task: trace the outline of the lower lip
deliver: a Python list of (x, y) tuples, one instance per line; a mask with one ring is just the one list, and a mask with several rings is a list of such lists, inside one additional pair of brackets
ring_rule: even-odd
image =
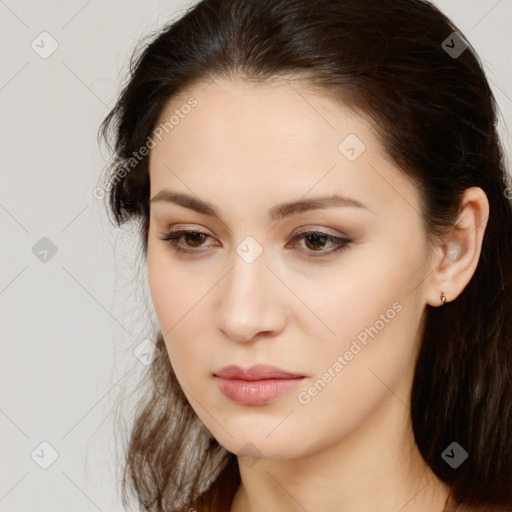
[(227, 398), (240, 405), (262, 405), (270, 402), (279, 396), (293, 388), (303, 381), (305, 377), (285, 379), (271, 379), (253, 380), (231, 379), (216, 377), (217, 382), (220, 390)]

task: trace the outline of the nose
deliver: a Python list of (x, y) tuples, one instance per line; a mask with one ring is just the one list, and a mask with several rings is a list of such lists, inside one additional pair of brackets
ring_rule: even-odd
[(233, 341), (246, 343), (264, 336), (272, 337), (281, 332), (284, 327), (286, 319), (285, 309), (280, 291), (282, 285), (271, 270), (267, 266), (268, 262), (263, 253), (254, 261), (249, 263), (235, 253), (233, 259), (233, 266), (231, 270), (223, 280), (217, 291), (219, 299), (216, 315), (218, 329)]

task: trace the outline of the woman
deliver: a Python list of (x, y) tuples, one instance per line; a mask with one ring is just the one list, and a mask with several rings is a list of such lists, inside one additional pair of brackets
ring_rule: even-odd
[(511, 379), (512, 357), (512, 191), (496, 129), (497, 107), (477, 56), (460, 31), (436, 8), (423, 0), (204, 0), (161, 31), (132, 62), (131, 75), (115, 107), (102, 124), (102, 137), (113, 140), (116, 157), (105, 180), (115, 222), (138, 221), (152, 300), (159, 326), (154, 340), (161, 355), (151, 362), (148, 393), (140, 404), (129, 439), (123, 487), (125, 504), (132, 489), (142, 509), (161, 511), (201, 510), (243, 512), (312, 510), (357, 512), (370, 510), (415, 512), (509, 510), (512, 505)]

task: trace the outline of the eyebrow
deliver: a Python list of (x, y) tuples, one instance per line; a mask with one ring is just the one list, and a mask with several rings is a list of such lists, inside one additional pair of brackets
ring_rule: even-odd
[[(331, 194), (333, 195), (320, 196), (307, 199), (301, 199), (276, 205), (269, 210), (269, 215), (272, 220), (276, 221), (297, 214), (313, 210), (326, 209), (332, 207), (354, 207), (367, 210), (373, 213), (365, 204), (355, 199), (338, 194)], [(162, 202), (167, 202), (176, 204), (195, 211), (201, 214), (213, 217), (220, 218), (217, 208), (211, 204), (196, 197), (180, 193), (167, 190), (161, 190), (151, 199), (151, 203)]]

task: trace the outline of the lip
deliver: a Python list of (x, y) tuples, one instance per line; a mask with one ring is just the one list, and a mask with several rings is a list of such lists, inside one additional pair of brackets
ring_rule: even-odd
[(306, 378), (304, 375), (289, 372), (275, 366), (260, 364), (245, 369), (235, 365), (229, 365), (214, 373), (219, 389), (227, 398), (240, 405), (249, 405), (253, 406), (266, 404), (274, 400), (279, 396), (293, 388)]
[(306, 377), (301, 374), (288, 372), (276, 366), (263, 364), (258, 364), (245, 369), (235, 365), (229, 365), (222, 368), (218, 371), (214, 373), (214, 376), (220, 377), (226, 379), (238, 379), (250, 381), (252, 380), (275, 379), (289, 379), (302, 377)]

